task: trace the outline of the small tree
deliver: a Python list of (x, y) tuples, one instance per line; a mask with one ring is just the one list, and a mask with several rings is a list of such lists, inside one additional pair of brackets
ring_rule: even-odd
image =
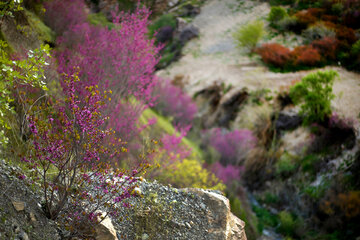
[[(114, 27), (110, 29), (99, 26), (94, 26), (81, 19), (76, 19), (78, 15), (70, 14), (62, 15), (62, 21), (72, 23), (63, 32), (58, 41), (59, 47), (55, 54), (59, 64), (58, 71), (70, 75), (74, 74), (74, 65), (80, 68), (79, 75), (80, 81), (75, 84), (75, 88), (81, 98), (85, 93), (84, 86), (98, 85), (100, 90), (112, 89), (114, 99), (105, 111), (109, 117), (108, 126), (114, 129), (117, 135), (127, 141), (132, 141), (139, 131), (136, 123), (142, 112), (146, 107), (153, 104), (155, 100), (151, 94), (156, 83), (154, 73), (158, 58), (160, 47), (156, 47), (154, 39), (147, 38), (150, 11), (145, 8), (139, 8), (130, 13), (120, 13), (114, 16), (113, 23)], [(46, 10), (49, 16), (57, 16), (57, 11), (65, 11), (59, 7), (63, 5), (62, 0), (56, 0), (49, 3), (52, 7)], [(76, 14), (79, 10), (75, 2), (81, 6), (85, 4), (83, 0), (77, 0), (71, 1), (67, 0), (64, 2), (73, 2), (68, 7)], [(59, 6), (55, 3), (60, 2)]]
[(104, 104), (107, 92), (103, 96), (95, 86), (86, 87), (87, 95), (79, 100), (75, 93), (75, 81), (79, 78), (75, 75), (66, 77), (64, 84), (65, 103), (53, 106), (49, 104), (38, 108), (37, 113), (31, 114), (28, 118), (33, 143), (28, 156), (23, 159), (33, 171), (35, 181), (40, 182), (44, 200), (44, 209), (47, 217), (58, 222), (74, 236), (84, 236), (84, 227), (92, 229), (91, 225), (101, 221), (99, 209), (106, 206), (108, 214), (116, 215), (121, 206), (120, 202), (132, 196), (136, 180), (135, 175), (144, 169), (145, 165), (128, 173), (120, 169), (112, 170), (108, 160), (122, 151), (126, 151), (119, 139), (112, 139), (109, 144), (109, 137), (114, 131), (102, 129), (107, 118), (102, 115), (100, 111)]
[(301, 113), (304, 117), (304, 123), (307, 124), (314, 122), (320, 122), (324, 121), (325, 117), (330, 115), (332, 113), (331, 106), (331, 101), (335, 96), (332, 92), (333, 83), (336, 77), (338, 77), (338, 72), (331, 70), (326, 71), (318, 71), (314, 73), (310, 73), (302, 79), (302, 81), (293, 86), (290, 90), (290, 96), (295, 105), (301, 104)]
[(245, 48), (250, 51), (253, 51), (257, 44), (264, 35), (265, 35), (264, 24), (262, 21), (257, 20), (240, 27), (237, 31), (233, 33), (233, 36), (236, 42), (237, 46), (241, 48)]

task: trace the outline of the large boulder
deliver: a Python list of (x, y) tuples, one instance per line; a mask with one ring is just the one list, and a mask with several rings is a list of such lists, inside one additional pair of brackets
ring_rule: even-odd
[(302, 122), (302, 117), (299, 116), (297, 112), (291, 109), (289, 110), (285, 110), (279, 113), (279, 114), (275, 120), (275, 127), (277, 132), (281, 131), (282, 130), (291, 130), (296, 128), (300, 126)]
[(131, 208), (124, 208), (119, 217), (113, 220), (114, 225), (118, 232), (118, 239), (179, 239), (233, 240), (242, 240), (246, 239), (244, 227), (245, 223), (232, 214), (230, 210), (229, 200), (219, 192), (200, 189), (177, 189), (155, 183), (142, 182), (139, 187), (142, 197), (135, 198), (129, 201), (134, 206)]
[(249, 95), (246, 88), (230, 88), (228, 92), (224, 94), (225, 91), (224, 86), (214, 83), (214, 84), (202, 90), (195, 93), (194, 97), (196, 102), (200, 109), (199, 116), (202, 120), (204, 128), (219, 127), (223, 127), (227, 128), (231, 125), (229, 124), (236, 119), (238, 112), (240, 108), (247, 99)]
[(156, 38), (157, 42), (162, 43), (166, 43), (172, 40), (173, 39), (174, 29), (173, 27), (169, 26), (165, 26), (159, 29), (157, 35), (156, 33)]
[(208, 119), (216, 110), (219, 104), (222, 97), (222, 89), (220, 85), (215, 83), (216, 84), (214, 84), (195, 93), (194, 98), (196, 103), (199, 108), (199, 116), (204, 120)]
[(106, 216), (106, 214), (105, 212), (101, 212), (101, 216), (105, 217), (103, 221), (98, 225), (95, 226), (96, 237), (94, 238), (97, 240), (118, 240), (116, 231), (110, 218), (111, 217)]
[(236, 119), (236, 117), (241, 105), (245, 102), (249, 94), (245, 88), (238, 88), (230, 90), (227, 94), (223, 95), (216, 109), (212, 115), (206, 120), (206, 127), (212, 127), (216, 126), (228, 128), (231, 122)]
[(202, 198), (209, 209), (207, 216), (211, 224), (208, 230), (213, 233), (214, 239), (226, 239), (228, 240), (233, 239), (246, 240), (246, 237), (244, 229), (245, 227), (245, 223), (234, 215), (230, 210), (230, 204), (228, 199), (222, 195), (218, 193), (212, 191), (208, 191), (203, 189), (187, 189), (188, 192), (191, 192), (196, 194)]
[(179, 39), (181, 44), (184, 45), (189, 41), (194, 38), (198, 37), (199, 35), (199, 29), (196, 27), (192, 25), (187, 25), (179, 34)]

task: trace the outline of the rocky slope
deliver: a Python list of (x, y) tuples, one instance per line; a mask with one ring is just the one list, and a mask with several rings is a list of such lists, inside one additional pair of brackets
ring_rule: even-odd
[[(275, 95), (282, 87), (290, 85), (292, 81), (299, 79), (311, 72), (317, 70), (295, 72), (291, 73), (277, 73), (271, 72), (268, 68), (263, 66), (255, 57), (250, 58), (246, 53), (236, 48), (232, 34), (238, 27), (256, 19), (265, 19), (270, 11), (270, 6), (267, 2), (259, 1), (215, 0), (208, 0), (202, 8), (200, 14), (195, 17), (192, 23), (195, 27), (199, 28), (200, 36), (188, 43), (183, 51), (183, 55), (180, 60), (164, 70), (157, 72), (160, 76), (172, 79), (181, 77), (185, 85), (185, 89), (191, 96), (216, 82), (234, 86), (239, 88), (246, 87), (250, 90), (269, 89)], [(340, 78), (334, 83), (334, 91), (336, 98), (333, 102), (333, 106), (335, 111), (347, 117), (357, 119), (360, 111), (360, 104), (350, 104), (360, 101), (360, 85), (359, 83), (360, 75), (346, 70), (340, 67), (328, 67), (325, 69), (333, 69), (339, 72)], [(288, 45), (295, 44), (290, 41), (278, 37), (270, 41), (285, 41)]]
[[(138, 197), (128, 200), (132, 207), (123, 209), (119, 217), (111, 219), (107, 218), (96, 229), (95, 239), (100, 240), (131, 239), (172, 239), (185, 240), (189, 239), (224, 240), (246, 240), (246, 236), (244, 231), (245, 223), (232, 214), (230, 210), (229, 200), (219, 192), (196, 189), (176, 189), (169, 186), (164, 186), (155, 182), (151, 183), (143, 180), (137, 189)], [(37, 188), (30, 185), (26, 179), (21, 179), (22, 173), (21, 169), (13, 166), (2, 160), (0, 164), (0, 239), (35, 240), (53, 239), (53, 240), (66, 238), (66, 232), (59, 228), (56, 223), (47, 219), (41, 208), (41, 197), (38, 191), (32, 191)]]

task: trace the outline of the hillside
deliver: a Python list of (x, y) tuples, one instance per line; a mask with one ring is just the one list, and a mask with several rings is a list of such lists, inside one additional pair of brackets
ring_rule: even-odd
[(272, 240), (283, 239), (326, 240), (357, 239), (360, 235), (357, 224), (360, 220), (360, 100), (360, 1), (335, 1), (280, 0), (262, 1), (230, 0), (178, 0), (142, 1), (139, 5), (130, 0), (21, 0), (0, 2), (0, 61), (1, 67), (0, 90), (0, 239), (249, 239)]

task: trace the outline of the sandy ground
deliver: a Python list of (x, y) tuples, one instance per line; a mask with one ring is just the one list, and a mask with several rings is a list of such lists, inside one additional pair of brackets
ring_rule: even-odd
[[(193, 24), (199, 28), (200, 32), (200, 37), (191, 41), (185, 46), (182, 57), (178, 62), (174, 63), (164, 70), (158, 72), (159, 76), (170, 78), (180, 75), (184, 77), (185, 83), (185, 90), (191, 95), (216, 81), (223, 82), (227, 85), (231, 84), (235, 87), (246, 87), (250, 90), (254, 90), (263, 88), (267, 88), (271, 90), (275, 93), (282, 86), (289, 85), (294, 79), (300, 79), (310, 71), (303, 71), (291, 73), (272, 73), (255, 58), (250, 58), (243, 52), (236, 48), (235, 44), (232, 38), (232, 33), (241, 25), (255, 19), (264, 19), (270, 10), (269, 4), (262, 2), (234, 0), (209, 0), (202, 8), (201, 13), (193, 20)], [(360, 74), (347, 71), (340, 67), (328, 67), (325, 69), (334, 69), (338, 71), (341, 78), (335, 81), (334, 90), (336, 97), (332, 104), (335, 111), (339, 114), (351, 118), (359, 120), (360, 106)]]

